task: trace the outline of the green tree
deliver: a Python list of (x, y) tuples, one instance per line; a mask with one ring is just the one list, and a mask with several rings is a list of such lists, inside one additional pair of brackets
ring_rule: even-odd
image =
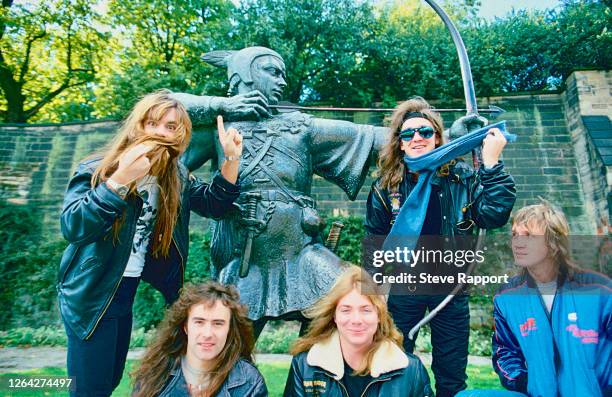
[(237, 48), (255, 45), (261, 45), (274, 49), (282, 55), (286, 63), (288, 84), (285, 97), (292, 102), (315, 100), (327, 100), (332, 99), (344, 103), (339, 97), (345, 92), (347, 82), (360, 61), (365, 44), (371, 39), (371, 32), (376, 21), (369, 2), (357, 2), (353, 0), (247, 0), (242, 2), (234, 17), (237, 22), (235, 35)]
[[(461, 76), (456, 50), (448, 31), (438, 15), (425, 3), (418, 1), (397, 1), (383, 4), (377, 11), (379, 22), (374, 40), (370, 41), (365, 59), (354, 80), (358, 85), (365, 103), (382, 102), (388, 106), (394, 106), (397, 101), (402, 100), (413, 95), (418, 95), (431, 99), (462, 96)], [(445, 10), (463, 33), (476, 12), (479, 3), (458, 1), (444, 4)]]
[(551, 75), (559, 78), (563, 81), (575, 70), (579, 68), (597, 68), (608, 70), (612, 68), (612, 17), (611, 1), (606, 2), (590, 0), (566, 0), (565, 5), (560, 11), (553, 11), (555, 22), (551, 34), (560, 40), (560, 45), (553, 47)]
[(200, 94), (204, 91), (219, 94), (223, 93), (223, 74), (215, 74), (214, 68), (203, 63), (200, 59), (201, 54), (224, 46), (228, 39), (230, 27), (229, 16), (233, 7), (229, 0), (143, 0), (124, 1), (111, 0), (109, 4), (108, 25), (113, 27), (124, 46), (117, 50), (119, 61), (115, 70), (110, 70), (97, 90), (100, 100), (96, 104), (97, 113), (106, 117), (121, 117), (127, 112), (139, 96), (160, 88)]
[(3, 94), (0, 100), (0, 117), (6, 122), (22, 123), (31, 119), (60, 95), (75, 87), (82, 86), (94, 80), (97, 66), (103, 63), (96, 56), (104, 45), (107, 34), (100, 32), (96, 26), (96, 15), (88, 0), (55, 0), (33, 4), (14, 4), (13, 0), (2, 0), (0, 11), (0, 90)]

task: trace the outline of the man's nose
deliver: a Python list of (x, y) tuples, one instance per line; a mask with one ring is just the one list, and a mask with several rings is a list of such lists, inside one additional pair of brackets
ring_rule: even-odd
[(421, 136), (419, 131), (416, 131), (414, 135), (412, 140), (415, 141), (421, 141), (425, 139)]
[(281, 88), (285, 88), (287, 85), (287, 84), (284, 78), (282, 77), (280, 77), (279, 85)]
[(212, 331), (212, 324), (204, 324), (202, 328), (200, 333), (202, 337), (207, 338), (211, 336), (212, 336), (213, 332)]
[(350, 319), (352, 323), (359, 324), (362, 322), (362, 314), (357, 311), (356, 311), (352, 313)]
[(162, 127), (159, 127), (155, 129), (154, 134), (161, 137), (165, 138), (169, 137), (169, 133)]

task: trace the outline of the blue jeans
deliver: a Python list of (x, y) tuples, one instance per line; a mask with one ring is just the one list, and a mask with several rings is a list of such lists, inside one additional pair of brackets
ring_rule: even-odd
[(71, 392), (71, 396), (86, 397), (109, 397), (120, 382), (124, 369), (129, 346), (132, 324), (132, 306), (140, 278), (131, 278), (122, 279), (110, 304), (90, 338), (86, 340), (82, 340), (73, 333), (69, 326), (65, 325), (68, 343), (67, 364), (68, 375), (74, 377), (75, 391)]

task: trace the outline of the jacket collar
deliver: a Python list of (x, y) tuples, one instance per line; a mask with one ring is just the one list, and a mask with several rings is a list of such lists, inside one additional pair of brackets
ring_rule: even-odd
[[(239, 359), (230, 371), (226, 380), (218, 391), (216, 395), (224, 397), (230, 396), (229, 391), (231, 389), (242, 385), (246, 383), (247, 377), (244, 371), (242, 359)], [(187, 386), (179, 360), (179, 364), (175, 366), (171, 372), (171, 379), (166, 387), (167, 390), (173, 390), (178, 387), (187, 391)]]
[[(344, 375), (344, 362), (341, 349), (339, 333), (336, 330), (329, 339), (314, 344), (308, 352), (306, 360), (309, 365), (319, 367), (331, 373), (336, 380), (342, 379)], [(408, 356), (394, 343), (390, 341), (384, 341), (374, 354), (370, 370), (370, 374), (373, 378), (377, 378), (382, 374), (405, 368), (409, 365)]]

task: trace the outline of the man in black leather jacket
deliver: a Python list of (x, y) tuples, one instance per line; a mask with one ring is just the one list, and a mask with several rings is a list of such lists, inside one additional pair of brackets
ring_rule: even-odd
[(188, 232), (190, 209), (203, 216), (220, 217), (228, 210), (239, 194), (239, 187), (235, 185), (241, 148), (241, 136), (234, 130), (225, 131), (220, 123), (219, 133), (221, 144), (227, 149), (226, 156), (231, 158), (209, 185), (189, 176), (186, 168), (178, 162), (178, 157), (186, 148), (191, 132), (191, 123), (183, 105), (168, 96), (169, 92), (163, 91), (147, 95), (137, 103), (122, 128), (114, 145), (107, 149), (102, 159), (95, 159), (82, 162), (69, 182), (61, 216), (61, 231), (69, 243), (61, 260), (57, 284), (59, 306), (68, 338), (67, 374), (75, 377), (76, 389), (72, 395), (110, 395), (121, 379), (129, 344), (132, 324), (132, 305), (139, 281), (143, 279), (161, 292), (169, 304), (175, 300), (182, 285), (189, 244)]
[[(447, 243), (435, 236), (464, 236), (473, 234), (477, 228), (495, 228), (503, 226), (508, 219), (516, 198), (514, 181), (498, 158), (506, 142), (498, 130), (493, 129), (483, 143), (483, 153), (484, 165), (476, 172), (463, 161), (453, 161), (440, 168), (431, 181), (432, 191), (418, 245), (431, 249)], [(395, 110), (390, 131), (390, 140), (380, 153), (381, 177), (373, 185), (368, 198), (365, 227), (370, 239), (383, 238), (389, 233), (402, 206), (416, 184), (416, 175), (403, 166), (402, 156), (417, 157), (429, 152), (443, 143), (441, 119), (422, 98), (408, 100)], [(469, 316), (468, 295), (457, 295), (431, 322), (433, 354), (432, 370), (436, 376), (436, 396), (452, 396), (465, 387), (469, 332)], [(388, 301), (389, 309), (397, 326), (404, 334), (404, 347), (407, 352), (414, 351), (414, 340), (408, 339), (408, 333), (424, 316), (426, 311), (434, 309), (445, 297), (451, 288), (440, 290), (438, 285), (418, 285), (416, 292), (392, 288)], [(411, 271), (456, 271), (455, 266), (445, 264), (417, 263)], [(462, 244), (461, 239), (451, 239), (450, 244)], [(475, 120), (459, 119), (464, 123)], [(395, 179), (388, 177), (395, 173)]]

